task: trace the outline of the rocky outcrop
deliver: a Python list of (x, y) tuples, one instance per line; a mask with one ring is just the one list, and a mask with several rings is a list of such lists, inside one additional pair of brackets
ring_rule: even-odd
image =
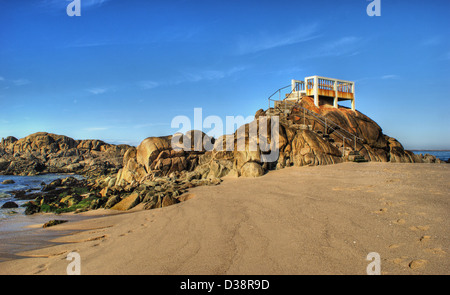
[(130, 146), (122, 145), (112, 145), (99, 140), (75, 140), (66, 136), (42, 132), (38, 132), (21, 139), (10, 137), (3, 139), (0, 144), (0, 174), (9, 175), (34, 175), (42, 173), (74, 173), (88, 175), (96, 175), (116, 173), (122, 166), (124, 154)]
[[(364, 114), (343, 107), (335, 108), (325, 105), (316, 108), (312, 98), (304, 97), (298, 105), (293, 105), (286, 116), (283, 111), (274, 109), (256, 111), (255, 120), (238, 128), (234, 134), (220, 137), (218, 139), (208, 138), (200, 131), (191, 131), (183, 135), (179, 135), (175, 145), (170, 144), (175, 138), (171, 136), (146, 138), (137, 148), (129, 148), (123, 159), (123, 168), (118, 173), (115, 185), (123, 186), (148, 180), (163, 175), (170, 175), (183, 179), (214, 179), (230, 176), (256, 177), (262, 175), (269, 170), (283, 168), (288, 166), (323, 165), (339, 163), (357, 158), (361, 161), (368, 161), (410, 163), (441, 162), (433, 156), (420, 156), (408, 151), (395, 139), (383, 134), (381, 127)], [(271, 125), (271, 119), (273, 115), (280, 116), (277, 143), (272, 140), (271, 128), (266, 128), (267, 134), (261, 131), (263, 124)], [(273, 151), (276, 143), (280, 154), (272, 161), (263, 160), (268, 145)], [(328, 125), (323, 124), (312, 114), (317, 114), (327, 118)], [(211, 150), (204, 150), (203, 142), (210, 142), (215, 147)], [(353, 135), (359, 138), (356, 142), (348, 139)], [(308, 109), (313, 113), (305, 113), (301, 107)], [(342, 133), (348, 138), (343, 140)], [(340, 129), (331, 127), (340, 125)]]
[[(57, 180), (43, 187), (41, 192), (28, 195), (21, 191), (14, 192), (16, 198), (35, 199), (27, 203), (27, 214), (39, 212), (64, 212), (103, 208), (123, 211), (131, 209), (141, 204), (143, 209), (152, 209), (173, 205), (193, 197), (187, 193), (190, 188), (201, 185), (218, 185), (223, 177), (259, 177), (271, 170), (292, 166), (317, 165), (326, 165), (351, 161), (368, 161), (408, 163), (435, 163), (441, 161), (430, 155), (417, 155), (407, 150), (395, 139), (384, 134), (378, 124), (362, 113), (341, 107), (337, 109), (326, 105), (316, 107), (311, 98), (304, 97), (299, 104), (291, 106), (287, 111), (278, 109), (258, 110), (253, 121), (240, 127), (232, 134), (215, 139), (198, 130), (193, 130), (186, 133), (169, 136), (145, 138), (138, 147), (110, 145), (98, 140), (79, 141), (63, 136), (45, 133), (37, 133), (20, 140), (12, 137), (2, 140), (0, 147), (0, 173), (29, 174), (44, 172), (73, 172), (85, 174), (95, 171), (97, 177), (84, 182), (72, 178)], [(318, 115), (327, 120), (326, 124), (317, 119)], [(357, 141), (347, 140), (353, 136), (359, 137)], [(271, 127), (279, 120), (278, 128)]]
[[(353, 141), (346, 142), (347, 148), (345, 152), (345, 146), (342, 142), (342, 136), (338, 135), (339, 131), (335, 132), (329, 127), (326, 132), (329, 136), (328, 142), (341, 150), (344, 145), (344, 152), (347, 156), (350, 151), (355, 150), (359, 152), (367, 161), (409, 163), (440, 162), (440, 159), (422, 157), (404, 149), (402, 145), (395, 139), (383, 134), (381, 127), (374, 121), (367, 116), (358, 111), (353, 111), (350, 109), (342, 107), (336, 108), (327, 105), (323, 105), (319, 107), (315, 106), (312, 98), (308, 97), (304, 97), (299, 104), (301, 106), (327, 118), (331, 122), (335, 123), (350, 134), (353, 134), (362, 139), (356, 141), (356, 150)], [(305, 119), (302, 110), (294, 107), (289, 117), (293, 124), (305, 124), (311, 127), (311, 131), (325, 133), (325, 128), (319, 121), (314, 119), (311, 115), (306, 114)]]
[(151, 180), (145, 180), (124, 186), (114, 186), (115, 179), (108, 176), (103, 176), (96, 179), (82, 180), (71, 177), (57, 179), (46, 185), (44, 185), (40, 191), (28, 193), (24, 191), (10, 191), (17, 199), (30, 200), (24, 204), (25, 210), (25, 214), (29, 215), (37, 213), (60, 213), (75, 212), (75, 213), (102, 208), (120, 211), (124, 211), (129, 210), (142, 203), (142, 209), (155, 209), (177, 204), (193, 197), (185, 194), (192, 187), (204, 185), (216, 185), (220, 183), (220, 179), (212, 180), (206, 180), (197, 178), (185, 179), (179, 179), (167, 176), (155, 177)]

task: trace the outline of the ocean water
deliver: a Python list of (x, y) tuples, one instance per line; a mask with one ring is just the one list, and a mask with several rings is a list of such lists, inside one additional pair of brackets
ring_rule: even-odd
[(428, 154), (436, 156), (438, 158), (443, 161), (447, 161), (450, 157), (450, 151), (431, 151), (423, 150), (421, 151), (413, 151), (413, 153), (418, 155), (419, 154), (424, 154), (422, 155)]
[[(0, 175), (0, 208), (8, 201), (12, 201), (19, 205), (20, 208), (8, 209), (0, 209), (0, 224), (3, 220), (8, 219), (18, 214), (23, 215), (26, 208), (20, 207), (29, 200), (20, 200), (13, 198), (15, 197), (8, 192), (18, 190), (26, 190), (31, 189), (37, 192), (42, 188), (41, 183), (49, 184), (51, 182), (59, 178), (65, 178), (71, 176), (78, 178), (83, 178), (80, 176), (75, 175), (59, 174), (46, 174), (48, 175), (30, 176), (6, 176)], [(16, 182), (13, 184), (1, 184), (5, 180), (10, 179)]]
[[(20, 207), (12, 209), (0, 209), (0, 258), (0, 262), (20, 258), (20, 256), (15, 256), (20, 252), (32, 250), (50, 246), (56, 244), (50, 241), (54, 238), (69, 234), (74, 231), (49, 231), (42, 228), (30, 227), (39, 224), (43, 224), (53, 219), (63, 219), (71, 221), (82, 220), (88, 218), (80, 215), (71, 215), (60, 217), (54, 214), (42, 214), (24, 215), (25, 208)], [(54, 180), (60, 178), (66, 178), (70, 176), (80, 179), (84, 178), (78, 175), (56, 174), (47, 174), (49, 175), (31, 176), (0, 176), (0, 207), (5, 203), (9, 201), (13, 201), (20, 206), (29, 200), (16, 200), (9, 192), (13, 190), (24, 190), (33, 189), (37, 192), (42, 188), (41, 183), (48, 184)], [(6, 185), (1, 184), (5, 179), (10, 179), (15, 181), (15, 183)]]

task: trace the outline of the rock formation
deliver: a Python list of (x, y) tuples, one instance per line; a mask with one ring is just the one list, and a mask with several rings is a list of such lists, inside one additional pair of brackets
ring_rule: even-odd
[[(299, 104), (299, 106), (306, 108), (326, 118), (335, 123), (350, 134), (353, 134), (362, 139), (356, 141), (356, 149), (367, 161), (386, 162), (416, 163), (429, 162), (439, 162), (437, 158), (431, 159), (426, 159), (404, 149), (402, 145), (397, 140), (382, 133), (382, 130), (378, 124), (365, 115), (357, 111), (342, 107), (336, 108), (326, 105), (318, 107), (315, 106), (311, 97), (304, 97)], [(325, 131), (323, 125), (309, 115), (306, 115), (306, 124), (311, 126), (312, 131), (318, 134)], [(329, 136), (328, 145), (332, 145), (340, 149), (343, 146), (341, 137), (331, 130), (326, 130)], [(294, 107), (289, 117), (293, 123), (301, 124), (304, 120), (302, 110)], [(354, 142), (347, 143), (347, 153), (354, 148)]]
[[(163, 175), (173, 174), (182, 178), (215, 179), (228, 175), (250, 177), (262, 176), (267, 170), (278, 169), (288, 166), (319, 165), (333, 164), (351, 160), (353, 155), (359, 155), (360, 160), (365, 161), (410, 163), (441, 162), (433, 156), (420, 156), (408, 151), (395, 139), (383, 134), (379, 125), (364, 114), (343, 107), (335, 108), (325, 105), (318, 107), (314, 105), (312, 98), (305, 97), (296, 105), (291, 105), (287, 116), (280, 109), (257, 110), (254, 122), (241, 126), (231, 137), (223, 136), (217, 139), (206, 139), (214, 144), (214, 149), (206, 151), (202, 146), (206, 135), (200, 131), (190, 131), (181, 138), (192, 148), (187, 151), (171, 147), (172, 136), (147, 138), (136, 148), (132, 147), (124, 154), (123, 167), (118, 173), (115, 184), (121, 186)], [(269, 162), (263, 161), (262, 143), (272, 145), (270, 129), (268, 135), (260, 132), (261, 125), (266, 123), (270, 126), (270, 116), (280, 116), (278, 148), (279, 154), (275, 161)], [(331, 125), (327, 127), (310, 113), (305, 113), (302, 107), (326, 118)], [(238, 148), (239, 140), (245, 140), (245, 147)], [(187, 147), (181, 139), (178, 147)], [(252, 142), (256, 144), (256, 149), (249, 149)], [(339, 125), (340, 129), (332, 127), (331, 122)], [(232, 148), (226, 151), (227, 141)], [(260, 118), (269, 118), (262, 124)], [(356, 144), (351, 135), (357, 136)], [(251, 134), (250, 130), (257, 130), (256, 134)], [(342, 134), (351, 139), (342, 139)], [(196, 138), (194, 133), (200, 133)]]
[(75, 140), (70, 137), (43, 132), (39, 132), (20, 139), (12, 137), (8, 137), (0, 142), (0, 174), (7, 175), (34, 175), (42, 173), (75, 173), (87, 175), (94, 175), (116, 173), (122, 166), (122, 160), (125, 153), (130, 146), (124, 145), (112, 145), (99, 140)]
[[(115, 210), (128, 210), (140, 204), (145, 209), (153, 209), (172, 205), (193, 197), (186, 193), (190, 188), (201, 185), (218, 185), (224, 176), (239, 177), (258, 177), (270, 170), (279, 169), (290, 166), (321, 165), (340, 163), (347, 161), (365, 161), (411, 163), (438, 163), (442, 161), (431, 155), (416, 155), (406, 149), (395, 139), (385, 135), (379, 125), (362, 113), (342, 107), (336, 108), (325, 105), (316, 108), (311, 98), (305, 96), (299, 103), (257, 111), (253, 121), (238, 128), (233, 134), (212, 138), (201, 131), (193, 130), (186, 133), (169, 136), (145, 138), (138, 147), (110, 145), (98, 140), (79, 141), (63, 136), (45, 133), (37, 133), (19, 140), (10, 136), (0, 143), (0, 173), (28, 175), (43, 172), (72, 172), (94, 176), (82, 181), (71, 178), (57, 180), (43, 187), (40, 192), (29, 195), (22, 191), (12, 192), (18, 199), (35, 199), (26, 204), (26, 213), (78, 211), (101, 208), (109, 208)], [(278, 128), (272, 128), (278, 123)]]

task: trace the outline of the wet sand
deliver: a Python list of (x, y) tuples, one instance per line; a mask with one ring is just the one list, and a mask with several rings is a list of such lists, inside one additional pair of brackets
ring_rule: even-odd
[(66, 214), (58, 215), (49, 213), (43, 214), (25, 215), (21, 212), (11, 216), (7, 219), (0, 221), (0, 262), (22, 258), (18, 254), (25, 251), (29, 251), (46, 247), (57, 244), (60, 244), (52, 241), (53, 239), (79, 232), (79, 230), (48, 230), (43, 228), (43, 225), (50, 220), (66, 220), (70, 222), (74, 222), (92, 218), (100, 217), (102, 215), (86, 214)]
[[(221, 185), (190, 189), (191, 200), (169, 207), (145, 211), (134, 209), (130, 212), (66, 223), (44, 230), (48, 232), (73, 231), (69, 234), (52, 240), (57, 245), (20, 253), (22, 258), (0, 262), (0, 274), (65, 274), (69, 262), (65, 259), (68, 253), (75, 251), (81, 255), (81, 274), (366, 274), (368, 252), (380, 253), (382, 274), (450, 274), (449, 248), (450, 178), (450, 165), (444, 164), (345, 163), (336, 165), (312, 167), (293, 167), (271, 172), (259, 178), (225, 178)], [(105, 214), (118, 213), (110, 210), (96, 210), (85, 215)]]

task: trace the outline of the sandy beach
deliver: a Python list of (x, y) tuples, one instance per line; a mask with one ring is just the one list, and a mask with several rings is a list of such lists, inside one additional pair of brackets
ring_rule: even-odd
[(73, 231), (69, 234), (52, 240), (57, 245), (20, 253), (21, 258), (0, 263), (0, 274), (66, 274), (68, 253), (75, 251), (80, 254), (82, 274), (295, 274), (366, 274), (367, 254), (374, 251), (381, 255), (381, 274), (450, 274), (449, 246), (450, 166), (446, 164), (402, 164), (369, 162), (307, 167), (292, 167), (270, 172), (259, 178), (226, 178), (219, 186), (204, 186), (190, 189), (190, 200), (169, 207), (151, 210), (139, 210), (139, 207), (122, 214), (102, 209), (82, 214), (105, 216), (70, 222), (46, 229), (50, 238), (53, 231)]

